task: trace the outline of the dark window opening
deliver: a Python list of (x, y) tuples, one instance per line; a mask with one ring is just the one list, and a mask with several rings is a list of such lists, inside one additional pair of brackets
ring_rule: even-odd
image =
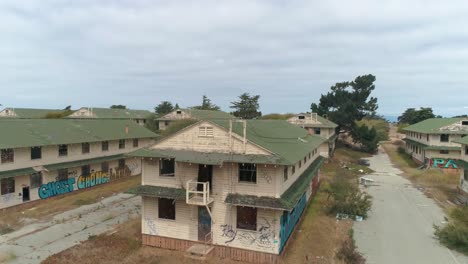
[(299, 166), (299, 170), (300, 169), (302, 165), (302, 162), (300, 160), (298, 166)]
[(89, 176), (90, 174), (90, 165), (83, 165), (81, 168), (82, 176)]
[(58, 172), (57, 181), (63, 181), (68, 180), (68, 169), (66, 168), (64, 169), (59, 169)]
[(465, 147), (465, 155), (468, 155), (468, 147)]
[(426, 141), (429, 141), (429, 134), (427, 134), (426, 137)]
[(107, 173), (109, 170), (109, 163), (107, 162), (102, 162), (101, 165), (101, 171)]
[(321, 129), (319, 128), (314, 128), (314, 134), (319, 135), (321, 134)]
[(15, 191), (15, 181), (14, 177), (9, 177), (11, 178), (5, 178), (1, 179), (1, 195), (9, 194), (10, 193), (14, 193)]
[(177, 110), (176, 113), (177, 114), (181, 114), (183, 112), (181, 110)]
[(126, 165), (125, 163), (125, 159), (119, 159), (118, 162), (118, 168), (120, 169), (124, 169)]
[(301, 115), (302, 116), (298, 116), (298, 119), (302, 120), (305, 119), (305, 116)]
[(139, 140), (137, 139), (133, 139), (133, 147), (138, 147), (139, 145)]
[(256, 168), (256, 164), (248, 163), (244, 163), (246, 164), (239, 164), (239, 181), (241, 182), (245, 182), (256, 183), (256, 176), (257, 172)]
[(123, 140), (119, 140), (119, 149), (125, 149), (125, 140), (121, 139)]
[(67, 156), (68, 154), (68, 145), (59, 145), (58, 148), (58, 152), (59, 156)]
[(43, 181), (42, 176), (42, 172), (38, 172), (31, 174), (30, 179), (30, 184), (31, 188), (37, 188), (41, 186)]
[(440, 154), (449, 154), (449, 150), (440, 150)]
[(287, 181), (288, 177), (288, 168), (289, 167), (285, 166), (283, 174), (284, 181)]
[(467, 181), (468, 181), (468, 168), (464, 169), (464, 180)]
[(163, 159), (159, 161), (160, 167), (160, 175), (163, 176), (174, 176), (175, 172), (175, 160), (173, 159)]
[(468, 121), (462, 121), (462, 125), (464, 125), (468, 126)]
[(160, 219), (164, 219), (175, 220), (175, 216), (176, 212), (175, 207), (175, 200), (173, 199), (159, 198), (158, 201), (158, 216)]
[(108, 151), (109, 149), (109, 142), (107, 141), (103, 141), (102, 144), (101, 148), (103, 152), (104, 151)]
[(449, 142), (449, 135), (447, 134), (441, 134), (440, 137), (440, 142)]
[(296, 173), (295, 172), (295, 168), (296, 169), (295, 165), (293, 166), (292, 167), (292, 174)]
[(37, 159), (41, 159), (42, 157), (42, 151), (41, 147), (31, 147), (31, 160)]
[(82, 154), (85, 154), (90, 153), (90, 144), (88, 143), (82, 143)]
[(238, 206), (237, 209), (237, 228), (242, 229), (256, 231), (257, 229), (257, 208), (249, 207), (244, 207)]
[(14, 162), (14, 150), (10, 148), (8, 149), (2, 149), (1, 152), (1, 163), (9, 163)]

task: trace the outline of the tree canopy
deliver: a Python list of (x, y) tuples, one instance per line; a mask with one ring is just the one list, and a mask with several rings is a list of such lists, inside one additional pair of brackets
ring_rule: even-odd
[(212, 101), (205, 95), (203, 95), (202, 100), (202, 104), (199, 106), (195, 106), (191, 108), (197, 109), (204, 110), (220, 110), (220, 107), (210, 102)]
[(422, 107), (418, 110), (414, 108), (407, 108), (403, 114), (397, 118), (399, 123), (414, 124), (425, 120), (430, 118), (434, 118), (436, 117), (434, 113), (433, 112), (432, 108), (428, 107)]
[(128, 108), (124, 105), (111, 105), (110, 108), (113, 109), (126, 109)]
[(162, 101), (161, 103), (154, 108), (155, 112), (159, 115), (163, 115), (171, 112), (178, 108), (178, 107), (177, 103), (175, 108), (172, 103), (168, 101)]
[(231, 104), (230, 108), (234, 109), (233, 115), (244, 119), (251, 119), (256, 118), (261, 116), (261, 112), (257, 111), (259, 110), (259, 102), (260, 95), (251, 96), (249, 93), (244, 93), (239, 96), (239, 100), (237, 101), (231, 102)]

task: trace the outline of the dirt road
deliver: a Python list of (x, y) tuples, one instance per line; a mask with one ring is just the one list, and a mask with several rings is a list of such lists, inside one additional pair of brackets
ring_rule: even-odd
[(373, 207), (368, 219), (362, 222), (355, 222), (354, 226), (356, 243), (360, 252), (364, 254), (369, 264), (421, 263), (428, 264), (468, 264), (468, 257), (449, 250), (437, 242), (433, 236), (433, 224), (440, 225), (444, 223), (444, 213), (433, 200), (428, 198), (420, 191), (412, 186), (411, 182), (399, 175), (401, 171), (393, 166), (387, 154), (380, 150), (378, 154), (370, 158), (371, 168), (377, 172), (370, 175), (375, 181), (376, 186), (368, 186), (368, 191), (373, 197)]

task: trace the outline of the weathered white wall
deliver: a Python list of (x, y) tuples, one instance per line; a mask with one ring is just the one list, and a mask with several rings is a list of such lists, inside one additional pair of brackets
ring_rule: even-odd
[(6, 108), (1, 111), (0, 112), (0, 117), (15, 117), (16, 115), (16, 114), (13, 110), (9, 108)]

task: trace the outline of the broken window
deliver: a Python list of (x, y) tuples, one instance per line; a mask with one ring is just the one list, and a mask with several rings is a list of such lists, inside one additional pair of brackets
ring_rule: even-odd
[(447, 134), (441, 134), (440, 137), (440, 142), (449, 142), (449, 135)]
[(139, 146), (139, 140), (137, 139), (133, 139), (133, 147), (135, 147), (135, 148)]
[(283, 174), (283, 177), (284, 181), (287, 181), (288, 177), (288, 168), (289, 167), (285, 166)]
[(119, 140), (119, 149), (125, 149), (125, 140), (123, 139), (121, 140)]
[(81, 175), (84, 176), (89, 176), (90, 174), (90, 165), (83, 165), (81, 168), (81, 173), (82, 171)]
[(63, 181), (68, 180), (68, 169), (66, 168), (64, 169), (59, 169), (58, 172), (57, 181)]
[(245, 163), (243, 164), (239, 164), (239, 182), (243, 182), (256, 183), (256, 176), (257, 172), (256, 168), (256, 164), (249, 163)]
[(108, 141), (104, 141), (101, 143), (101, 147), (102, 151), (108, 151), (109, 149), (109, 143)]
[(31, 160), (37, 159), (41, 159), (42, 157), (42, 151), (41, 147), (31, 147)]
[(238, 206), (237, 209), (237, 227), (238, 229), (242, 229), (256, 231), (257, 229), (257, 208), (250, 207), (246, 207)]
[(159, 161), (160, 169), (160, 176), (174, 176), (175, 172), (175, 160), (173, 159), (163, 159)]
[(82, 143), (82, 154), (86, 154), (90, 153), (90, 144), (88, 143)]
[(158, 216), (160, 219), (164, 219), (175, 220), (176, 211), (175, 208), (175, 200), (173, 199), (159, 198), (158, 201)]
[(1, 195), (9, 194), (10, 193), (14, 193), (15, 191), (15, 181), (14, 177), (8, 177), (10, 178), (5, 178), (1, 179)]
[(42, 184), (42, 172), (38, 172), (31, 174), (30, 179), (30, 184), (31, 188), (39, 188)]
[(9, 163), (14, 162), (14, 150), (11, 148), (7, 148), (9, 149), (2, 149), (1, 152), (1, 163)]
[(59, 156), (67, 156), (68, 154), (68, 145), (59, 145), (58, 148), (58, 152)]

